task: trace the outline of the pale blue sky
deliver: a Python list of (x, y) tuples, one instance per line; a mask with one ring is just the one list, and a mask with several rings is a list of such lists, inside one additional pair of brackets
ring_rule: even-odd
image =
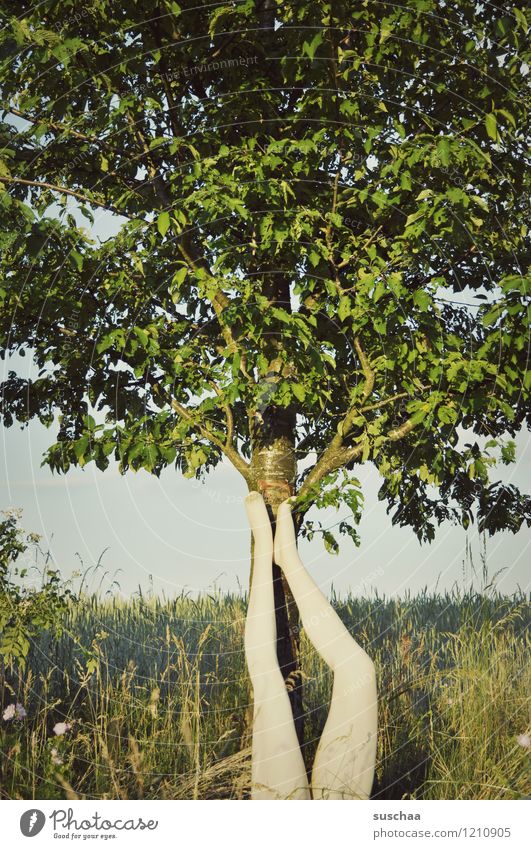
[[(135, 591), (140, 583), (146, 591), (152, 574), (155, 588), (171, 595), (186, 590), (194, 594), (214, 588), (235, 589), (247, 586), (249, 570), (249, 537), (243, 501), (247, 488), (237, 472), (226, 463), (210, 474), (205, 484), (185, 479), (171, 467), (158, 479), (145, 472), (121, 476), (115, 466), (102, 473), (91, 464), (58, 477), (40, 465), (43, 452), (53, 438), (53, 433), (34, 423), (25, 431), (16, 426), (1, 431), (3, 450), (0, 508), (23, 507), (25, 528), (44, 534), (43, 546), (50, 548), (57, 564), (66, 576), (80, 565), (74, 553), (79, 552), (86, 566), (94, 564), (104, 548), (109, 548), (102, 563), (111, 573), (120, 568), (119, 582), (124, 593)], [(377, 501), (378, 475), (367, 465), (357, 472), (365, 492), (366, 508), (360, 530), (362, 541), (360, 549), (345, 539), (338, 557), (327, 555), (319, 539), (300, 545), (304, 559), (314, 577), (327, 592), (332, 584), (341, 593), (351, 588), (356, 595), (377, 589), (380, 594), (402, 594), (409, 589), (413, 594), (423, 588), (449, 588), (455, 583), (463, 587), (464, 531), (449, 525), (440, 528), (433, 544), (420, 546), (410, 530), (392, 527), (383, 505)], [(505, 569), (498, 579), (499, 588), (507, 592), (529, 587), (529, 558), (531, 531), (523, 528), (517, 535), (503, 534), (486, 541), (489, 572)], [(529, 476), (531, 452), (528, 435), (519, 439), (517, 465), (501, 469), (505, 478), (525, 488)], [(468, 530), (476, 565), (480, 573), (479, 544), (476, 530)], [(329, 510), (326, 517), (332, 525), (341, 515)], [(104, 579), (103, 588), (109, 587), (110, 578)], [(467, 583), (472, 575), (467, 567)]]

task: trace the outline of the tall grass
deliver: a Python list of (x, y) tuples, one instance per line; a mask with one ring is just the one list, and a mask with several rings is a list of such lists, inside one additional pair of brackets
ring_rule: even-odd
[[(0, 779), (3, 798), (246, 798), (250, 787), (250, 698), (243, 651), (246, 600), (242, 596), (214, 594), (194, 599), (184, 596), (171, 600), (148, 598), (120, 599), (85, 595), (69, 608), (63, 636), (55, 642), (44, 636), (34, 643), (25, 670), (6, 670), (3, 703), (20, 702), (28, 716), (0, 722), (2, 761)], [(379, 679), (379, 741), (374, 798), (512, 799), (531, 794), (530, 753), (526, 736), (531, 733), (531, 670), (529, 662), (531, 608), (523, 593), (511, 597), (471, 591), (402, 598), (332, 599), (343, 621), (375, 661)], [(310, 764), (327, 714), (331, 676), (302, 634), (306, 719), (307, 759)], [(71, 726), (64, 734), (54, 734), (54, 726), (62, 721)]]

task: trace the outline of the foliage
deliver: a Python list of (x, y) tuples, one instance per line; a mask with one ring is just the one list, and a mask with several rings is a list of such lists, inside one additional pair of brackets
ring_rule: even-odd
[[(244, 597), (220, 595), (164, 600), (156, 598), (82, 597), (68, 608), (63, 636), (58, 640), (42, 634), (32, 649), (23, 675), (9, 677), (15, 698), (28, 711), (25, 720), (0, 721), (2, 793), (9, 798), (240, 798), (249, 796), (250, 771), (248, 683), (242, 644), (246, 609)], [(375, 659), (378, 675), (380, 727), (374, 798), (515, 799), (529, 794), (528, 749), (517, 741), (529, 734), (529, 600), (522, 593), (512, 597), (468, 591), (397, 599), (348, 597), (333, 600), (346, 626)], [(307, 759), (310, 764), (327, 714), (332, 676), (304, 637), (301, 645), (307, 672), (305, 705), (309, 724)], [(53, 732), (59, 722), (70, 727), (59, 737)], [(88, 666), (83, 644), (98, 661)]]
[(0, 526), (0, 662), (24, 668), (32, 640), (47, 631), (56, 638), (62, 634), (63, 621), (68, 609), (68, 602), (74, 598), (69, 587), (63, 584), (58, 570), (50, 568), (46, 563), (39, 586), (24, 585), (29, 569), (17, 565), (18, 558), (26, 552), (29, 544), (37, 545), (39, 537), (33, 533), (25, 534), (17, 524), (21, 514), (17, 511), (4, 511)]
[[(382, 478), (380, 493), (397, 523), (411, 526), (420, 540), (432, 539), (435, 524), (447, 519), (466, 525), (476, 517), (489, 533), (531, 522), (531, 499), (492, 478), (494, 464), (513, 460), (513, 438), (529, 416), (527, 225), (526, 127), (527, 17), (518, 0), (499, 9), (470, 1), (407, 0), (403, 4), (250, 0), (222, 5), (135, 0), (81, 6), (73, 0), (10, 3), (3, 0), (0, 44), (3, 75), (0, 178), (3, 215), (2, 341), (9, 353), (32, 354), (36, 372), (25, 379), (12, 369), (2, 387), (4, 421), (57, 423), (57, 438), (44, 459), (56, 472), (93, 461), (103, 470), (114, 457), (122, 468), (158, 473), (172, 463), (186, 475), (200, 476), (227, 455), (252, 486), (256, 486), (254, 430), (266, 410), (293, 415), (301, 512), (320, 496), (326, 481), (337, 504), (347, 491), (329, 476), (363, 462), (374, 464)], [(122, 227), (102, 243), (86, 232), (102, 210)]]

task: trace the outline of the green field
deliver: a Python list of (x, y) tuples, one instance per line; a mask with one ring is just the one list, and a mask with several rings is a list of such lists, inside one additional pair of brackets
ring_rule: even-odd
[[(33, 644), (25, 670), (5, 669), (4, 705), (15, 701), (24, 706), (28, 716), (1, 721), (1, 791), (3, 798), (245, 798), (250, 788), (249, 691), (243, 652), (245, 598), (222, 594), (171, 600), (86, 596), (70, 606), (62, 637), (55, 641), (44, 636)], [(341, 618), (375, 661), (379, 679), (379, 743), (374, 798), (515, 799), (531, 794), (531, 750), (528, 745), (531, 730), (530, 605), (526, 596), (457, 592), (400, 599), (333, 599)], [(326, 716), (331, 678), (303, 636), (307, 749), (309, 763)], [(52, 730), (61, 721), (72, 726), (58, 737)]]

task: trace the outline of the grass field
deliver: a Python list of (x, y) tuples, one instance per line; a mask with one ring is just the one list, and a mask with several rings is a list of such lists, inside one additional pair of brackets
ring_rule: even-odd
[[(249, 694), (243, 651), (245, 599), (239, 596), (219, 595), (169, 600), (150, 598), (119, 599), (84, 595), (69, 611), (63, 636), (55, 642), (43, 636), (33, 645), (25, 671), (5, 670), (4, 705), (17, 702), (25, 709), (0, 722), (2, 760), (0, 781), (3, 798), (246, 798), (250, 781)], [(531, 668), (529, 663), (531, 607), (523, 594), (505, 598), (493, 591), (456, 593), (401, 599), (333, 599), (340, 616), (376, 663), (379, 681), (379, 741), (374, 798), (513, 799), (531, 795)], [(307, 753), (310, 764), (326, 716), (331, 678), (303, 636)]]

